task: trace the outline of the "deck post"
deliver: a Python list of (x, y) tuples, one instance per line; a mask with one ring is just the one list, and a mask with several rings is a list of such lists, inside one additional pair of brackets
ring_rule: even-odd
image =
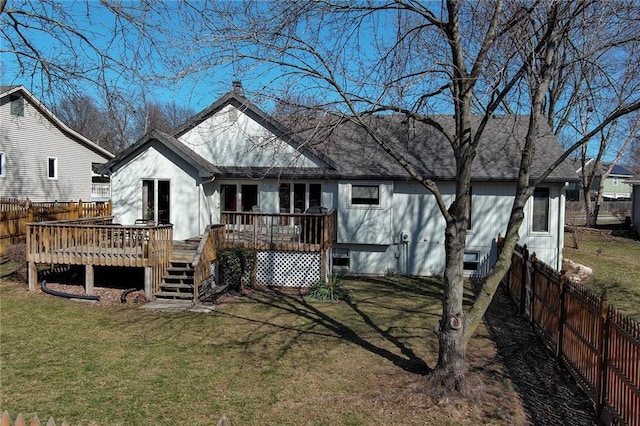
[(93, 294), (94, 286), (94, 269), (93, 265), (89, 264), (85, 265), (85, 292), (88, 296)]
[(38, 274), (37, 265), (35, 262), (29, 260), (28, 265), (28, 287), (29, 291), (35, 291), (37, 287)]
[(144, 270), (144, 288), (145, 298), (147, 301), (151, 301), (153, 296), (152, 291), (153, 272), (153, 268), (151, 267), (145, 267)]

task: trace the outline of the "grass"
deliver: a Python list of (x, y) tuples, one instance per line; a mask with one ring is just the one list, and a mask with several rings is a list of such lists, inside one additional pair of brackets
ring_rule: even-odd
[(579, 249), (572, 248), (573, 238), (569, 233), (565, 235), (566, 246), (563, 253), (564, 257), (594, 269), (594, 276), (585, 283), (586, 287), (597, 294), (601, 294), (606, 289), (609, 302), (635, 319), (640, 321), (640, 242), (628, 238), (616, 236), (599, 234), (582, 234), (579, 243)]
[(432, 330), (439, 317), (441, 285), (439, 281), (398, 278), (382, 278), (366, 281), (347, 281), (352, 297), (350, 302), (316, 302), (305, 298), (267, 294), (244, 297), (209, 314), (148, 312), (131, 306), (98, 307), (26, 291), (24, 284), (4, 279), (0, 282), (0, 358), (1, 364), (0, 411), (6, 410), (14, 417), (19, 413), (84, 425), (107, 424), (215, 424), (224, 412), (233, 424), (326, 425), (411, 424), (465, 425), (476, 424), (523, 424), (526, 415), (520, 400), (496, 358), (496, 352), (485, 328), (481, 327), (468, 348), (470, 379), (479, 391), (474, 400), (433, 399), (423, 387), (424, 377), (437, 360), (437, 342)]

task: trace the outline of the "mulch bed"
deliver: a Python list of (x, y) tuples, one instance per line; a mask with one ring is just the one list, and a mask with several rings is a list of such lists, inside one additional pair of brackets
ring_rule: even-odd
[(499, 288), (485, 316), (485, 320), (504, 366), (510, 377), (515, 389), (519, 394), (526, 408), (531, 424), (536, 425), (598, 425), (592, 402), (578, 386), (569, 372), (559, 364), (526, 319), (518, 314), (516, 304)]

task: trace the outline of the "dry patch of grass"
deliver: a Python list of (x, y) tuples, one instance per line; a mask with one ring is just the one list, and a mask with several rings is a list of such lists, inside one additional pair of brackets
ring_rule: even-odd
[(564, 249), (564, 257), (594, 269), (594, 276), (585, 283), (586, 287), (597, 294), (601, 294), (606, 289), (608, 299), (612, 304), (637, 320), (640, 320), (640, 242), (629, 238), (600, 234), (585, 234), (580, 237), (579, 249), (568, 247), (573, 237), (567, 234), (565, 240), (567, 244)]
[(224, 412), (234, 424), (323, 425), (415, 424), (462, 425), (527, 423), (523, 405), (497, 359), (496, 349), (483, 326), (469, 346), (470, 379), (478, 392), (474, 399), (432, 398), (423, 387), (424, 378), (437, 359), (437, 342), (432, 330), (440, 314), (440, 281), (424, 279), (381, 278), (365, 281), (348, 281), (353, 296), (351, 302), (318, 302), (300, 297), (260, 294), (242, 298), (209, 314), (148, 312), (129, 306), (99, 307), (25, 291), (25, 285), (4, 279), (0, 285), (0, 357), (2, 368), (0, 410), (68, 421), (73, 424), (215, 424)]

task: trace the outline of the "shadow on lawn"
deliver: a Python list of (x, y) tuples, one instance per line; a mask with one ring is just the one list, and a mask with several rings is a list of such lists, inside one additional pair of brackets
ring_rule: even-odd
[[(347, 305), (367, 327), (367, 330), (371, 330), (397, 348), (398, 352), (393, 351), (380, 346), (367, 339), (352, 326), (320, 309), (317, 303), (310, 303), (303, 297), (285, 295), (274, 292), (266, 292), (250, 299), (255, 302), (273, 309), (278, 313), (271, 318), (280, 317), (283, 313), (294, 315), (309, 321), (310, 325), (305, 326), (283, 325), (273, 321), (242, 317), (223, 311), (216, 311), (220, 315), (237, 317), (244, 320), (278, 328), (282, 330), (297, 331), (300, 336), (307, 335), (315, 335), (343, 339), (359, 346), (372, 353), (390, 361), (395, 365), (410, 373), (425, 375), (431, 372), (425, 361), (416, 355), (414, 351), (403, 342), (403, 338), (394, 334), (388, 324), (380, 324), (359, 306), (364, 305), (380, 308), (397, 310), (398, 315), (415, 314), (440, 316), (434, 314), (404, 306), (394, 304), (393, 300), (385, 299), (391, 296), (401, 299), (397, 292), (419, 293), (426, 290), (412, 289), (411, 283), (399, 283), (394, 280), (382, 280), (377, 282), (372, 287), (365, 290), (357, 289), (355, 297), (346, 302), (338, 302)], [(415, 280), (414, 285), (419, 286), (419, 281)], [(421, 335), (429, 331), (422, 329)]]

